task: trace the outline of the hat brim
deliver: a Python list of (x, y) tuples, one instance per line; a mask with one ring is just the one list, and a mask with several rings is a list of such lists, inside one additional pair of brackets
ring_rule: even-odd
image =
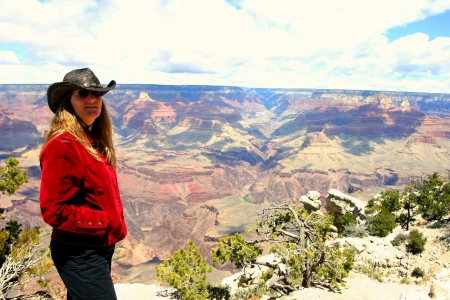
[(103, 96), (109, 91), (116, 87), (116, 83), (113, 79), (105, 88), (95, 87), (86, 87), (71, 83), (67, 82), (58, 82), (50, 85), (47, 91), (47, 95), (48, 103), (49, 107), (53, 113), (55, 113), (62, 100), (64, 95), (71, 91), (79, 89), (101, 92)]

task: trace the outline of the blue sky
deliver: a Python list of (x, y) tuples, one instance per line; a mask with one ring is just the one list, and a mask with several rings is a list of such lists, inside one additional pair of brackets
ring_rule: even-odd
[(450, 0), (301, 0), (66, 0), (0, 0), (0, 83), (51, 83), (62, 80), (64, 74), (75, 68), (90, 67), (105, 84), (114, 78), (118, 83), (184, 84), (225, 85), (249, 87), (324, 88), (437, 92), (450, 93)]
[(389, 41), (391, 42), (404, 36), (411, 35), (420, 32), (428, 35), (429, 39), (432, 40), (438, 37), (450, 37), (450, 10), (445, 11), (445, 12), (430, 16), (424, 19), (391, 28), (388, 30), (386, 35)]

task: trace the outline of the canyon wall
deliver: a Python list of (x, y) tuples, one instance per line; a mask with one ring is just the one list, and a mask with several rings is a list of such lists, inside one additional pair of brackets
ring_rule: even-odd
[[(446, 173), (450, 168), (450, 117), (450, 94), (336, 90), (288, 89), (258, 89), (216, 86), (123, 85), (103, 96), (113, 120), (115, 145), (121, 167), (118, 174), (130, 234), (121, 245), (117, 267), (124, 272), (153, 260), (167, 259), (176, 250), (191, 240), (195, 241), (204, 255), (210, 259), (210, 251), (221, 236), (243, 231), (252, 224), (261, 208), (274, 203), (298, 202), (299, 197), (312, 189), (324, 194), (331, 188), (367, 200), (375, 191), (399, 187), (422, 176), (436, 171)], [(0, 85), (0, 158), (13, 156), (21, 160), (21, 166), (29, 170), (30, 180), (15, 197), (0, 197), (1, 206), (8, 208), (8, 213), (33, 225), (45, 226), (39, 218), (38, 198), (39, 179), (38, 154), (52, 115), (47, 106), (46, 91), (47, 85)]]

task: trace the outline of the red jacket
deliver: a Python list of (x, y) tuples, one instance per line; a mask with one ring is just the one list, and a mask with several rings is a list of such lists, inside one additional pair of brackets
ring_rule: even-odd
[(41, 211), (44, 221), (53, 227), (52, 239), (61, 243), (100, 247), (109, 246), (125, 238), (127, 232), (124, 220), (123, 209), (117, 181), (116, 171), (112, 165), (105, 161), (98, 161), (69, 133), (65, 133), (54, 138), (45, 146), (40, 155), (40, 163), (42, 172), (40, 192), (40, 203)]

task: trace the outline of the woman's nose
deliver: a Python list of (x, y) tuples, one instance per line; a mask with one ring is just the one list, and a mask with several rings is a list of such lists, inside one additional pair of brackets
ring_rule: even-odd
[(90, 91), (86, 99), (86, 100), (92, 102), (96, 100), (96, 98)]

